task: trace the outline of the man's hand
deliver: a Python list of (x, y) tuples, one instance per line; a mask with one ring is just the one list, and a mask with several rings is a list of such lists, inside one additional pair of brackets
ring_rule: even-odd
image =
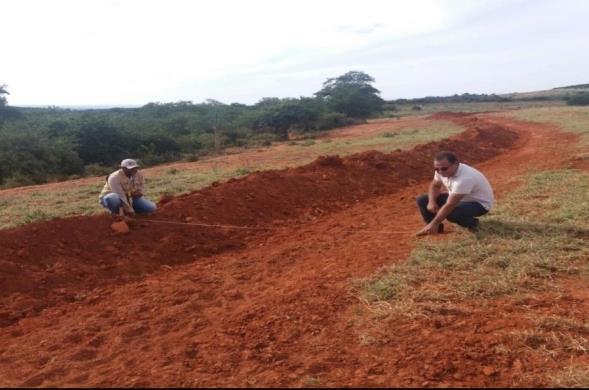
[(421, 236), (433, 234), (437, 234), (438, 232), (439, 223), (430, 223), (418, 232), (417, 231), (416, 236)]
[(137, 190), (133, 192), (132, 191), (132, 195), (131, 193), (133, 199), (137, 199), (142, 197), (143, 195), (141, 191)]
[(427, 209), (429, 211), (434, 214), (436, 214), (438, 211), (440, 207), (439, 206), (436, 202), (428, 202)]

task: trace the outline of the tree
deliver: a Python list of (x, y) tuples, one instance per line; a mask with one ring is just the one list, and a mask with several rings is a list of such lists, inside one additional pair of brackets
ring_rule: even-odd
[(9, 94), (7, 90), (6, 89), (6, 85), (0, 85), (0, 128), (2, 127), (5, 117), (6, 119), (7, 114), (7, 110), (6, 108), (7, 104), (7, 100), (5, 96), (3, 95), (7, 95)]
[[(272, 104), (264, 104), (266, 107), (259, 118), (256, 128), (264, 130), (269, 128), (272, 133), (284, 140), (288, 139), (288, 131), (292, 128), (297, 128), (303, 131), (307, 131), (314, 127), (321, 115), (322, 108), (321, 102), (317, 102), (317, 99), (309, 98), (302, 98), (298, 99), (292, 98), (287, 98), (279, 101), (272, 100)], [(271, 102), (267, 98), (264, 103)]]
[(100, 164), (106, 166), (114, 165), (123, 159), (129, 157), (132, 140), (132, 135), (117, 128), (107, 121), (89, 117), (82, 119), (74, 139), (75, 149), (79, 156), (85, 164)]
[(343, 75), (336, 78), (329, 78), (323, 84), (323, 88), (315, 94), (318, 98), (324, 99), (331, 110), (345, 114), (351, 117), (360, 118), (366, 118), (375, 113), (382, 111), (384, 100), (378, 96), (381, 92), (370, 84), (375, 81), (372, 77), (365, 73), (357, 71), (350, 71)]
[(24, 185), (41, 183), (61, 175), (78, 174), (83, 173), (83, 164), (77, 154), (72, 150), (71, 145), (59, 142), (51, 142), (34, 134), (22, 133), (3, 137), (0, 147), (0, 184), (5, 179), (12, 177), (14, 184)]
[(9, 93), (6, 88), (6, 85), (0, 85), (0, 108), (2, 108), (6, 106), (7, 104), (7, 100), (5, 96), (2, 95), (8, 95)]
[(565, 99), (568, 105), (579, 106), (585, 106), (589, 105), (589, 93), (577, 93), (576, 95), (570, 96)]

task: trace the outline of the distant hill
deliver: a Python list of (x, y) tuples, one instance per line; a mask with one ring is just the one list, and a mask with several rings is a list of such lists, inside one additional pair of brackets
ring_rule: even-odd
[(589, 84), (577, 84), (579, 85), (575, 85), (562, 87), (552, 88), (555, 89), (589, 89)]
[(525, 92), (518, 92), (502, 94), (482, 94), (464, 93), (460, 95), (457, 94), (449, 96), (427, 96), (422, 98), (404, 99), (399, 99), (388, 101), (389, 104), (416, 104), (439, 103), (453, 103), (476, 102), (503, 102), (526, 101), (561, 100), (565, 100), (570, 97), (579, 93), (589, 93), (589, 84), (579, 84), (568, 86), (555, 88), (548, 90)]
[(500, 95), (500, 96), (514, 100), (564, 100), (569, 97), (578, 93), (589, 93), (589, 84), (579, 84), (575, 85), (555, 88), (549, 90), (545, 90), (528, 92), (521, 92), (505, 94)]

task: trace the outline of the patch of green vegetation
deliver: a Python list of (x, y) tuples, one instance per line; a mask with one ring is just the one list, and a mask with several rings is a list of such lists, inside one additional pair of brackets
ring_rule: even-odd
[(558, 275), (578, 275), (587, 278), (589, 251), (586, 242), (589, 232), (589, 174), (576, 170), (557, 170), (537, 173), (529, 176), (526, 184), (502, 201), (500, 206), (484, 219), (479, 232), (475, 235), (464, 232), (460, 239), (449, 241), (421, 240), (407, 262), (391, 266), (384, 277), (376, 277), (358, 282), (359, 293), (364, 301), (382, 306), (379, 302), (385, 302), (389, 312), (401, 315), (415, 316), (422, 315), (436, 305), (473, 299), (480, 300), (491, 299), (507, 295), (531, 293), (555, 288), (554, 277)]
[(550, 107), (529, 109), (514, 111), (507, 114), (515, 118), (528, 121), (555, 125), (564, 131), (579, 134), (582, 138), (582, 142), (581, 146), (587, 146), (589, 143), (589, 107), (577, 107), (563, 106), (561, 107)]
[(41, 220), (46, 220), (52, 218), (52, 216), (48, 213), (47, 212), (42, 210), (37, 209), (31, 211), (27, 213), (23, 216), (23, 223), (28, 223)]
[(239, 167), (235, 172), (236, 176), (243, 176), (248, 174), (252, 172), (250, 169), (242, 167)]
[(58, 191), (54, 190), (35, 191), (36, 197), (26, 197), (23, 195), (0, 195), (0, 229), (4, 229), (18, 226), (24, 224), (42, 220), (79, 214), (87, 215), (89, 210), (94, 210), (94, 213), (100, 212), (102, 208), (98, 203), (98, 195), (102, 187), (102, 180), (99, 183), (90, 185), (83, 185), (71, 189)]
[(410, 126), (402, 128), (394, 127), (394, 131), (383, 130), (383, 133), (374, 134), (350, 138), (333, 138), (332, 142), (312, 144), (306, 148), (311, 149), (316, 156), (330, 154), (337, 154), (344, 156), (366, 150), (376, 150), (384, 153), (388, 153), (397, 149), (409, 149), (419, 144), (436, 141), (450, 137), (464, 131), (464, 128), (451, 122), (440, 120), (426, 122), (419, 127)]
[[(429, 115), (438, 112), (465, 112), (469, 113), (497, 111), (514, 110), (555, 106), (564, 106), (564, 101), (514, 101), (512, 102), (474, 102), (452, 103), (427, 103), (421, 104), (421, 110), (413, 110), (414, 104), (397, 104), (395, 114), (399, 117)], [(392, 115), (388, 113), (389, 118)]]

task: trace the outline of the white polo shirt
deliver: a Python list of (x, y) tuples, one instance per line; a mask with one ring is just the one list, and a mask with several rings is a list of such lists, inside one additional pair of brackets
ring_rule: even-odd
[(434, 181), (442, 182), (448, 190), (450, 194), (462, 194), (466, 195), (461, 200), (461, 202), (479, 202), (485, 209), (490, 210), (493, 206), (495, 202), (493, 191), (489, 182), (481, 172), (470, 166), (459, 162), (459, 166), (454, 176), (450, 177), (443, 177), (437, 171), (434, 176)]

